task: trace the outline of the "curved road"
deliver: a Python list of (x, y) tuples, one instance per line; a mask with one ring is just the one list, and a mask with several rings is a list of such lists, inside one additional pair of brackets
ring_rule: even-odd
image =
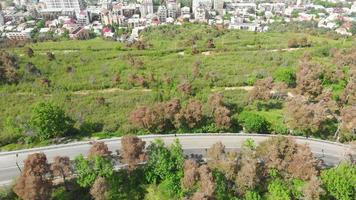
[[(180, 134), (176, 136), (174, 135), (153, 135), (139, 136), (146, 142), (146, 146), (155, 139), (160, 138), (168, 145), (173, 142), (175, 138), (179, 138), (184, 150), (187, 155), (194, 154), (205, 154), (207, 149), (216, 142), (221, 141), (225, 145), (227, 150), (238, 150), (246, 139), (252, 138), (257, 144), (271, 137), (271, 135), (253, 134), (230, 134), (226, 133), (224, 134)], [(0, 185), (9, 185), (19, 174), (19, 170), (16, 164), (17, 161), (20, 167), (22, 167), (24, 161), (28, 155), (37, 152), (42, 152), (46, 154), (50, 163), (55, 156), (68, 156), (73, 159), (80, 154), (86, 155), (91, 145), (89, 140), (85, 142), (77, 142), (68, 144), (48, 146), (46, 147), (6, 152), (0, 152)], [(315, 156), (323, 160), (328, 166), (336, 165), (341, 161), (345, 159), (347, 154), (355, 155), (356, 153), (352, 150), (350, 146), (327, 141), (312, 139), (308, 139), (301, 137), (294, 137), (298, 143), (302, 144), (307, 143), (310, 147)], [(120, 138), (114, 138), (110, 139), (99, 140), (104, 141), (112, 152), (116, 152), (121, 146)]]

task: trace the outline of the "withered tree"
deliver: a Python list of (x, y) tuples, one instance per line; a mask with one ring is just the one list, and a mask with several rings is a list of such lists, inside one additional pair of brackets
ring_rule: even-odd
[(319, 132), (325, 128), (327, 124), (331, 122), (336, 121), (335, 115), (333, 114), (332, 107), (329, 107), (327, 102), (323, 101), (320, 101), (316, 103), (308, 102), (304, 97), (300, 96), (296, 96), (289, 100), (286, 104), (284, 110), (287, 126), (295, 132), (300, 132), (306, 135), (313, 134)]
[(199, 179), (199, 174), (198, 170), (199, 166), (197, 162), (194, 160), (185, 160), (184, 165), (184, 176), (182, 180), (182, 183), (184, 187), (188, 189), (193, 187)]
[(187, 105), (183, 108), (181, 109), (180, 113), (176, 115), (176, 123), (178, 127), (186, 127), (193, 128), (199, 126), (202, 122), (204, 117), (203, 112), (202, 106), (201, 102), (200, 102), (196, 100), (190, 100)]
[[(142, 128), (147, 129), (152, 132), (159, 130), (162, 130), (164, 126), (164, 117), (163, 115), (164, 113), (157, 109), (148, 107), (139, 107), (131, 113), (130, 118), (131, 122), (132, 122), (136, 125)], [(160, 107), (155, 107), (160, 109), (162, 108)]]
[(200, 192), (204, 194), (209, 197), (213, 197), (214, 195), (215, 189), (216, 187), (212, 172), (210, 168), (206, 165), (203, 165), (199, 167), (199, 173), (201, 184)]
[(260, 180), (260, 177), (262, 177), (261, 168), (260, 164), (257, 159), (257, 157), (254, 151), (250, 149), (244, 148), (240, 154), (239, 159), (239, 164), (238, 162), (239, 167), (235, 182), (237, 186), (237, 190), (240, 195), (244, 195), (247, 191), (252, 190), (256, 187)]
[(68, 192), (68, 187), (66, 179), (73, 174), (74, 170), (69, 158), (70, 157), (65, 156), (61, 157), (62, 156), (56, 156), (54, 159), (53, 163), (51, 164), (50, 168), (54, 176), (58, 176), (62, 177), (65, 188)]
[(321, 93), (323, 89), (321, 79), (322, 73), (321, 68), (323, 67), (318, 64), (314, 63), (311, 61), (302, 61), (296, 75), (296, 82), (297, 86), (296, 89), (299, 93), (299, 94), (307, 96), (309, 98), (314, 98), (321, 94)]
[(273, 78), (272, 77), (268, 77), (266, 78), (257, 80), (254, 85), (254, 87), (249, 93), (249, 99), (251, 102), (255, 100), (268, 100), (272, 97), (272, 93), (271, 92), (274, 86)]
[(209, 105), (215, 122), (218, 127), (224, 129), (229, 129), (231, 126), (230, 110), (224, 104), (223, 99), (223, 95), (219, 93), (216, 93), (209, 98)]
[(95, 181), (90, 190), (90, 193), (95, 200), (106, 200), (108, 199), (108, 195), (109, 185), (105, 178), (101, 177), (97, 177)]
[(50, 199), (52, 182), (50, 174), (50, 166), (47, 161), (46, 155), (42, 153), (36, 153), (29, 155), (24, 164), (24, 168), (19, 178), (16, 182), (16, 184), (13, 189), (18, 196), (24, 200), (46, 200)]
[(95, 142), (92, 146), (89, 151), (89, 157), (101, 156), (106, 157), (110, 156), (111, 155), (111, 151), (109, 151), (108, 146), (103, 142)]
[(121, 149), (120, 154), (122, 158), (122, 162), (126, 164), (128, 164), (128, 170), (132, 170), (136, 169), (139, 164), (145, 161), (146, 161), (147, 157), (146, 153), (144, 151), (146, 142), (136, 136), (128, 135), (122, 137), (121, 142)]
[(313, 155), (309, 147), (304, 145), (298, 145), (295, 140), (291, 138), (281, 137), (274, 137), (261, 143), (257, 148), (257, 156), (263, 160), (265, 166), (267, 171), (270, 169), (276, 169), (283, 177), (288, 178), (298, 178), (307, 181), (319, 174), (319, 161)]
[(237, 154), (234, 152), (227, 152), (225, 151), (225, 147), (221, 142), (217, 142), (208, 149), (207, 154), (207, 162), (208, 166), (212, 169), (217, 169), (225, 174), (226, 177), (231, 180), (236, 176), (237, 172)]

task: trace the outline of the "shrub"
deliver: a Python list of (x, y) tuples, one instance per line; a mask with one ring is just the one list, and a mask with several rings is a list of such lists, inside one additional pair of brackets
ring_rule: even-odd
[(245, 111), (241, 113), (238, 118), (239, 123), (242, 125), (245, 131), (250, 132), (263, 133), (267, 133), (269, 129), (270, 125), (268, 121), (263, 117), (255, 113)]
[(349, 163), (344, 163), (342, 164), (341, 164), (337, 167), (333, 168), (323, 171), (321, 175), (323, 183), (324, 183), (325, 187), (330, 194), (332, 196), (336, 199), (344, 200), (348, 200), (355, 199), (356, 195), (355, 190), (356, 170), (356, 166), (353, 165)]
[(296, 84), (296, 75), (295, 71), (291, 68), (278, 68), (275, 72), (273, 78), (277, 81), (286, 83), (289, 87), (294, 87)]
[(43, 140), (61, 136), (63, 136), (71, 130), (73, 126), (73, 120), (69, 118), (61, 108), (51, 103), (39, 103), (33, 110), (33, 114), (30, 123), (31, 127), (36, 131), (38, 136), (40, 140)]

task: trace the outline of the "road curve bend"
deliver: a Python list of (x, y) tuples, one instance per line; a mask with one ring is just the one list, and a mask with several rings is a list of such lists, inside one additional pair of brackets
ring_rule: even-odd
[[(204, 133), (200, 134), (158, 135), (152, 135), (138, 136), (141, 138), (148, 144), (158, 138), (163, 140), (168, 145), (178, 138), (186, 154), (198, 153), (204, 155), (207, 149), (215, 143), (220, 141), (230, 150), (236, 150), (240, 149), (244, 141), (249, 138), (254, 140), (257, 144), (275, 135), (232, 133), (210, 134)], [(55, 156), (67, 156), (73, 159), (80, 154), (86, 155), (91, 145), (91, 141), (85, 141), (83, 142), (76, 142), (67, 144), (55, 145), (44, 147), (14, 151), (4, 152), (0, 152), (0, 185), (6, 185), (11, 183), (19, 174), (19, 170), (16, 164), (17, 162), (21, 168), (23, 166), (23, 162), (29, 154), (40, 152), (45, 153), (49, 162), (52, 162)], [(350, 146), (338, 143), (315, 139), (308, 139), (301, 137), (289, 136), (296, 139), (297, 143), (302, 144), (306, 143), (310, 146), (311, 150), (315, 156), (323, 160), (328, 165), (336, 165), (343, 160), (344, 160), (349, 153), (354, 157), (356, 157), (356, 153), (352, 150)], [(110, 139), (106, 139), (98, 140), (106, 143), (111, 151), (114, 152), (121, 147), (121, 138), (112, 138)]]

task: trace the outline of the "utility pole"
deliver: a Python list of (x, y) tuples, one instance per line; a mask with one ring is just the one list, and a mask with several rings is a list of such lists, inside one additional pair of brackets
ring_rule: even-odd
[(20, 171), (21, 174), (22, 172), (22, 171), (18, 163), (18, 159), (17, 161), (18, 157), (18, 154), (16, 154), (16, 166), (17, 166), (19, 171)]

